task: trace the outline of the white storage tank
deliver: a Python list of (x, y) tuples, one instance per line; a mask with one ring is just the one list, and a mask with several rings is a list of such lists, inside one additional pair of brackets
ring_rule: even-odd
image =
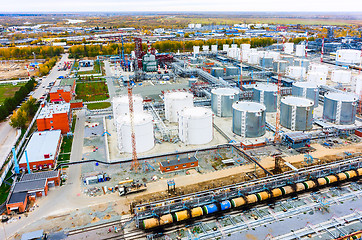
[(228, 51), (229, 47), (229, 45), (227, 44), (223, 44), (223, 51), (226, 52)]
[(259, 64), (259, 53), (257, 52), (249, 52), (248, 57), (247, 63), (248, 62), (250, 64)]
[(324, 95), (323, 117), (326, 121), (331, 122), (337, 124), (345, 125), (354, 124), (356, 115), (357, 106), (357, 102), (358, 98), (354, 94), (348, 93), (343, 93), (329, 92)]
[(185, 108), (179, 112), (179, 137), (181, 141), (187, 144), (205, 144), (209, 142), (213, 139), (213, 135), (212, 112), (211, 110), (203, 107), (192, 107), (190, 108)]
[(297, 66), (303, 67), (307, 69), (308, 69), (310, 64), (310, 60), (306, 59), (302, 59), (298, 58), (294, 60), (294, 65)]
[(264, 104), (266, 108), (266, 112), (273, 112), (277, 111), (277, 98), (278, 88), (276, 84), (257, 84), (254, 86), (253, 93), (253, 101), (259, 103)]
[(302, 97), (287, 96), (281, 99), (280, 112), (280, 124), (285, 127), (294, 131), (300, 131), (309, 130), (312, 128), (313, 120), (313, 101)]
[(211, 45), (211, 52), (216, 53), (217, 53), (218, 49), (218, 45)]
[(314, 107), (317, 107), (319, 102), (319, 91), (318, 87), (315, 83), (309, 82), (294, 82), (292, 85), (292, 94), (293, 96), (306, 98), (313, 101), (314, 103)]
[(232, 115), (232, 104), (237, 101), (239, 100), (240, 94), (240, 90), (236, 88), (218, 88), (216, 89), (212, 89), (211, 94), (211, 106), (212, 110), (217, 116), (222, 117), (231, 117)]
[(278, 73), (278, 72), (282, 73), (286, 72), (287, 67), (289, 64), (289, 62), (285, 60), (277, 60), (273, 62), (273, 71)]
[(360, 50), (346, 49), (341, 49), (336, 51), (336, 57), (335, 59), (338, 64), (360, 64), (361, 60), (361, 52)]
[(358, 96), (362, 95), (362, 75), (359, 75), (354, 77), (355, 85), (355, 92)]
[(322, 72), (309, 71), (307, 75), (307, 82), (311, 82), (317, 84), (317, 86), (326, 85), (327, 74), (325, 74)]
[(286, 42), (288, 43), (284, 43), (284, 53), (288, 54), (292, 54), (294, 49), (294, 43), (290, 42)]
[(248, 59), (248, 57), (250, 53), (250, 49), (248, 50), (242, 50), (241, 54), (242, 60), (243, 61), (247, 61)]
[[(113, 98), (112, 103), (113, 112), (114, 116), (114, 120), (116, 120), (118, 116), (125, 115), (123, 114), (129, 113), (129, 100), (128, 95), (122, 95), (124, 96), (115, 97)], [(133, 100), (133, 104), (134, 112), (143, 112), (143, 100), (141, 96), (137, 95), (133, 95), (132, 100)]]
[(207, 45), (203, 45), (202, 48), (203, 52), (209, 52), (209, 46)]
[[(154, 136), (153, 119), (151, 115), (146, 113), (135, 113), (133, 123), (136, 142), (136, 149), (138, 153), (145, 152), (151, 150), (154, 146)], [(131, 125), (129, 113), (124, 115), (117, 118), (117, 125), (118, 147), (121, 152), (132, 153)]]
[(266, 130), (265, 119), (266, 115), (265, 113), (266, 107), (262, 104), (254, 102), (244, 102), (238, 101), (233, 104), (233, 125), (232, 130), (234, 133), (243, 137), (252, 138), (260, 137), (264, 135)]
[(286, 75), (293, 78), (298, 79), (302, 79), (300, 78), (304, 79), (306, 76), (306, 69), (305, 67), (295, 66), (288, 66), (287, 68)]
[(301, 45), (296, 45), (296, 51), (295, 55), (301, 57), (305, 56), (305, 45), (303, 44), (299, 44)]
[(193, 54), (199, 54), (200, 50), (200, 46), (193, 46)]
[(184, 108), (193, 107), (193, 96), (191, 93), (185, 92), (168, 92), (164, 94), (165, 114), (166, 119), (170, 122), (177, 122), (178, 120), (178, 112)]
[(267, 68), (272, 68), (273, 66), (273, 58), (268, 56), (269, 57), (266, 57), (262, 56), (259, 61), (259, 65), (262, 67)]
[(289, 65), (294, 65), (294, 57), (292, 56), (282, 55), (281, 58), (283, 60), (288, 61)]
[(320, 72), (326, 75), (328, 75), (329, 68), (327, 68), (329, 67), (324, 65), (318, 64), (310, 64), (309, 67), (308, 72)]
[(331, 76), (331, 80), (336, 83), (346, 84), (350, 83), (351, 79), (351, 71), (345, 70), (333, 70)]
[(241, 44), (240, 47), (242, 51), (246, 51), (250, 50), (250, 44)]

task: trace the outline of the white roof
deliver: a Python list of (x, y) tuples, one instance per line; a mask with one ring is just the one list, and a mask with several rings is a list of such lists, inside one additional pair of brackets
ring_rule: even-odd
[[(61, 130), (52, 130), (50, 131), (34, 132), (31, 137), (27, 146), (26, 147), (27, 154), (28, 156), (29, 162), (34, 162), (47, 160), (48, 159), (44, 158), (44, 154), (48, 154), (50, 155), (50, 159), (53, 159), (56, 153), (59, 140), (61, 137)], [(24, 152), (20, 159), (19, 163), (26, 163), (26, 159), (25, 154)]]
[(50, 118), (54, 117), (53, 116), (53, 114), (65, 113), (69, 113), (70, 111), (70, 103), (61, 103), (57, 104), (50, 104), (43, 107), (37, 119)]

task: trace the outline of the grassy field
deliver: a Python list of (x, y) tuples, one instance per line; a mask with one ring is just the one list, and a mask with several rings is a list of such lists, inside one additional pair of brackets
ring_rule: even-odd
[(107, 102), (101, 102), (99, 103), (93, 103), (87, 104), (87, 108), (90, 110), (100, 109), (104, 109), (110, 107), (111, 105), (111, 103)]
[(62, 143), (61, 147), (61, 151), (59, 152), (64, 153), (70, 153), (71, 151), (72, 144), (73, 138), (74, 137), (64, 137)]
[(108, 90), (107, 86), (105, 82), (88, 82), (86, 83), (78, 83), (76, 86), (76, 95), (77, 93), (76, 99), (83, 99), (84, 102), (91, 101), (95, 101), (104, 100), (109, 98)]
[(3, 103), (6, 98), (13, 97), (16, 91), (20, 89), (21, 86), (25, 85), (25, 83), (19, 83), (15, 86), (11, 84), (1, 84), (0, 87), (0, 105), (3, 104)]

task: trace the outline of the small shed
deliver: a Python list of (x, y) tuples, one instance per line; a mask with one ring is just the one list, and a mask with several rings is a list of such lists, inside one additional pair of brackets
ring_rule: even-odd
[(292, 132), (285, 134), (284, 140), (288, 146), (289, 146), (294, 149), (296, 149), (304, 147), (310, 144), (311, 137), (307, 134), (303, 132)]
[(167, 172), (185, 169), (189, 168), (193, 168), (198, 166), (198, 159), (194, 157), (191, 157), (187, 158), (179, 158), (177, 159), (164, 161), (160, 163), (160, 168), (161, 172)]

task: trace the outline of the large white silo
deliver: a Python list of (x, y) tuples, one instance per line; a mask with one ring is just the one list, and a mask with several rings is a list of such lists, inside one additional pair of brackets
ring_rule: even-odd
[(340, 70), (336, 69), (338, 70), (333, 70), (331, 76), (331, 80), (336, 83), (346, 84), (350, 83), (351, 79), (351, 71), (345, 70)]
[(242, 51), (246, 51), (250, 50), (250, 44), (241, 44), (240, 47)]
[(342, 64), (360, 64), (361, 60), (361, 52), (360, 50), (348, 49), (341, 49), (336, 51), (336, 57), (335, 59), (337, 63)]
[(296, 45), (296, 50), (295, 55), (301, 57), (305, 56), (305, 45), (303, 44), (299, 45)]
[(177, 122), (178, 120), (178, 112), (183, 109), (189, 107), (193, 107), (193, 96), (191, 93), (185, 92), (169, 92), (164, 94), (165, 114), (166, 119), (170, 122)]
[(284, 53), (288, 54), (292, 54), (294, 49), (294, 43), (290, 42), (286, 42), (288, 43), (284, 43)]
[(323, 73), (324, 72), (313, 71), (309, 71), (307, 75), (307, 82), (311, 82), (317, 84), (317, 86), (324, 85), (326, 85), (327, 74)]
[(250, 52), (248, 55), (247, 63), (248, 62), (250, 64), (259, 64), (259, 53), (257, 52)]
[[(121, 116), (127, 113), (129, 113), (129, 100), (128, 95), (124, 95), (122, 96), (118, 96), (113, 98), (112, 100), (112, 104), (114, 120), (116, 120), (118, 116)], [(141, 96), (137, 95), (133, 95), (132, 100), (133, 100), (133, 104), (134, 112), (136, 113), (141, 112), (139, 113), (143, 112), (143, 99)]]
[[(145, 152), (151, 150), (154, 146), (154, 136), (153, 119), (151, 115), (147, 113), (141, 112), (143, 113), (135, 113), (133, 121), (134, 129), (136, 144), (136, 151), (140, 153)], [(117, 124), (118, 147), (121, 152), (125, 152), (130, 153), (132, 152), (131, 123), (129, 114), (125, 114), (116, 118)]]
[(200, 46), (193, 46), (193, 52), (194, 56), (195, 54), (199, 54), (200, 50)]
[(223, 51), (226, 52), (228, 51), (229, 47), (229, 45), (227, 44), (223, 44)]
[(316, 64), (312, 63), (314, 64), (310, 64), (308, 68), (308, 72), (318, 72), (322, 73), (326, 75), (328, 75), (329, 68), (328, 67), (328, 66), (320, 64)]
[(218, 45), (211, 45), (211, 52), (216, 53), (217, 53), (218, 49)]
[(306, 69), (305, 67), (295, 66), (288, 66), (287, 68), (286, 75), (290, 77), (292, 77), (298, 79), (302, 78), (303, 80), (306, 76)]
[(181, 141), (187, 144), (205, 144), (209, 142), (213, 139), (212, 110), (202, 107), (192, 107), (190, 108), (185, 108), (179, 112), (179, 137)]
[(352, 77), (354, 78), (355, 86), (355, 92), (359, 97), (362, 93), (362, 75), (360, 75)]

